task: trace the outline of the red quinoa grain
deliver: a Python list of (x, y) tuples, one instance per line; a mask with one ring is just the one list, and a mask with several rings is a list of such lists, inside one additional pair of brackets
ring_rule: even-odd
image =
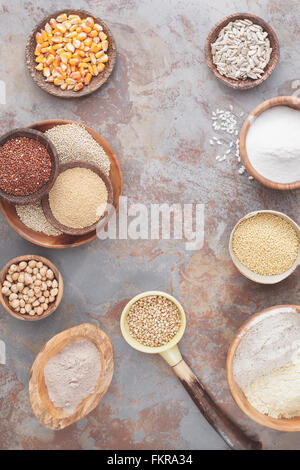
[(45, 147), (38, 141), (25, 137), (19, 137), (8, 140), (0, 149), (0, 187), (5, 193), (17, 196), (26, 196), (34, 193), (50, 180), (51, 168), (51, 161), (50, 156)]

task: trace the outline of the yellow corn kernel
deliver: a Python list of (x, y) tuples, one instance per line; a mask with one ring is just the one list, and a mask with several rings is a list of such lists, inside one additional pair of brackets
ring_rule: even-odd
[(37, 32), (35, 37), (36, 41), (37, 44), (41, 44), (43, 41), (42, 34), (39, 32)]
[(50, 82), (53, 83), (54, 81), (54, 80), (53, 76), (49, 76), (46, 80), (46, 82)]
[(92, 28), (86, 25), (82, 25), (82, 31), (83, 31), (88, 34), (91, 33), (92, 29)]
[(67, 88), (67, 90), (73, 90), (75, 85), (68, 85)]
[(48, 40), (48, 36), (46, 31), (45, 30), (41, 30), (41, 34), (42, 34), (43, 41), (47, 41)]
[(51, 18), (49, 22), (49, 24), (53, 27), (55, 27), (57, 23), (55, 19), (53, 18)]
[(92, 44), (91, 49), (90, 47), (91, 52), (96, 53), (98, 52), (102, 49), (102, 45)]
[(93, 37), (94, 38), (98, 36), (98, 32), (95, 30), (93, 30), (89, 33), (89, 37)]
[(105, 69), (105, 64), (103, 63), (99, 63), (97, 67), (98, 71), (101, 72)]
[(87, 34), (84, 32), (82, 32), (78, 34), (77, 39), (81, 41), (87, 38)]
[(84, 58), (85, 56), (85, 52), (81, 50), (78, 50), (77, 53), (78, 53), (80, 57)]
[(76, 33), (77, 25), (71, 25), (71, 27), (69, 29), (70, 32), (74, 32), (75, 31)]
[(72, 25), (76, 25), (77, 26), (80, 22), (81, 24), (81, 20), (79, 16), (77, 20), (76, 18), (70, 20), (70, 21)]
[(89, 57), (87, 57), (81, 60), (83, 61), (81, 62), (86, 63), (91, 61), (91, 58)]
[(54, 59), (55, 58), (53, 54), (49, 54), (49, 55), (46, 60), (46, 65), (51, 65), (49, 64), (53, 63)]
[(50, 75), (50, 69), (47, 67), (46, 66), (43, 70), (43, 73), (44, 77), (48, 78)]
[(93, 75), (96, 76), (97, 76), (99, 72), (98, 71), (97, 65), (93, 65), (92, 67)]
[(56, 22), (61, 23), (67, 20), (68, 18), (66, 14), (67, 13), (62, 13), (64, 14), (60, 14), (58, 17), (57, 15)]
[(61, 86), (64, 82), (64, 80), (56, 78), (54, 78), (54, 82), (53, 82), (55, 86)]
[(75, 14), (70, 14), (68, 18), (69, 22), (70, 21), (73, 19), (77, 19), (81, 20), (80, 16)]
[(67, 29), (64, 24), (60, 24), (60, 23), (56, 25), (56, 27), (57, 31), (58, 31), (63, 34), (66, 33)]
[(84, 44), (89, 47), (91, 47), (92, 43), (92, 38), (88, 38), (84, 40)]
[(103, 55), (99, 60), (101, 61), (99, 62), (106, 63), (108, 60), (109, 59), (107, 54)]
[(49, 46), (49, 42), (48, 41), (44, 41), (46, 42), (41, 43), (41, 48), (44, 48)]
[(102, 41), (102, 48), (104, 52), (106, 52), (108, 48), (108, 42), (109, 41), (106, 40)]
[(66, 77), (66, 83), (68, 84), (70, 84), (73, 85), (71, 84), (75, 85), (77, 83), (76, 80), (73, 79), (68, 77), (67, 79)]
[(102, 42), (103, 41), (107, 39), (107, 35), (105, 33), (101, 32), (99, 32), (99, 36)]
[(94, 19), (91, 17), (87, 17), (85, 21), (86, 25), (90, 27), (93, 27), (95, 23)]
[(81, 41), (77, 39), (76, 38), (73, 42), (73, 44), (76, 49), (80, 48), (81, 44)]
[(93, 68), (91, 64), (88, 64), (88, 70), (92, 75), (93, 73)]
[(36, 56), (40, 55), (41, 49), (41, 44), (37, 44), (36, 48), (35, 49), (35, 55), (38, 55)]
[(103, 28), (100, 24), (96, 23), (94, 25), (94, 29), (96, 29), (98, 31), (102, 31), (103, 29)]
[(75, 58), (71, 58), (69, 61), (70, 65), (74, 65), (75, 66), (79, 65), (80, 61), (79, 59)]
[(45, 28), (46, 33), (47, 31), (47, 35), (52, 35), (52, 28), (49, 23), (46, 23)]
[(51, 51), (51, 46), (47, 46), (49, 47), (45, 47), (41, 49), (41, 52), (45, 54), (46, 53), (52, 52)]
[(77, 36), (77, 35), (76, 31), (74, 31), (72, 32), (68, 33), (64, 36), (67, 38), (76, 38)]
[(84, 79), (84, 82), (86, 85), (89, 84), (92, 78), (92, 74), (91, 73), (87, 73), (87, 74)]
[(104, 51), (100, 50), (102, 51), (100, 51), (94, 55), (97, 57), (95, 58), (99, 59), (104, 55)]
[(65, 47), (69, 52), (74, 53), (75, 49), (73, 45), (74, 44), (68, 43)]
[(44, 66), (43, 63), (39, 63), (35, 68), (36, 70), (41, 71), (42, 71)]
[(60, 54), (60, 58), (62, 62), (62, 63), (67, 64), (68, 62), (68, 57), (66, 53), (64, 52)]
[(56, 44), (63, 42), (63, 37), (61, 36), (55, 36), (52, 38), (52, 42), (54, 42)]
[(40, 55), (36, 57), (35, 61), (38, 63), (44, 63), (46, 59), (45, 58), (44, 56)]
[(94, 64), (95, 66), (96, 62), (96, 58), (94, 54), (92, 53), (89, 54), (89, 55), (91, 59), (92, 64)]
[(66, 90), (68, 85), (65, 83), (64, 83), (59, 87), (63, 90)]

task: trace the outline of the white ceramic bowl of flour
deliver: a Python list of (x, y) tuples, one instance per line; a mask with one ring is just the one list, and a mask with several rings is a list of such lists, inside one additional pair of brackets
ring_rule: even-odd
[[(269, 308), (252, 316), (240, 329), (231, 344), (228, 352), (226, 365), (228, 384), (233, 397), (237, 404), (243, 412), (255, 421), (262, 425), (272, 429), (291, 432), (300, 431), (300, 306), (290, 305), (282, 305)], [(280, 417), (296, 415), (296, 417)], [(294, 368), (298, 369), (295, 374)]]
[(240, 152), (243, 163), (249, 173), (257, 180), (264, 185), (273, 189), (284, 190), (292, 190), (300, 187), (300, 99), (292, 96), (281, 96), (265, 101), (252, 111), (244, 123), (240, 136)]

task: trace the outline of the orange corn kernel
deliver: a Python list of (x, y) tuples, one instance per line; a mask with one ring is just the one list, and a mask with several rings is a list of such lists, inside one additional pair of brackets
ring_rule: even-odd
[(70, 74), (70, 78), (74, 79), (75, 80), (80, 80), (81, 76), (81, 73), (77, 71), (78, 72), (73, 72)]
[(86, 85), (89, 84), (92, 78), (92, 74), (91, 73), (87, 73), (84, 79), (84, 82)]
[(83, 84), (82, 83), (78, 83), (76, 86), (75, 84), (74, 91), (78, 91), (82, 89), (83, 88)]

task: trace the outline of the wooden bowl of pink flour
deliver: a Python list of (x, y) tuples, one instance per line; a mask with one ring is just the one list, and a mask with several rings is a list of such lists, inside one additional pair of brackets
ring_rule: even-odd
[(30, 401), (36, 418), (46, 427), (55, 430), (62, 429), (81, 419), (93, 410), (99, 403), (107, 391), (112, 379), (114, 366), (112, 341), (98, 326), (90, 324), (81, 324), (60, 333), (49, 340), (38, 354), (33, 364), (30, 375), (29, 388)]

